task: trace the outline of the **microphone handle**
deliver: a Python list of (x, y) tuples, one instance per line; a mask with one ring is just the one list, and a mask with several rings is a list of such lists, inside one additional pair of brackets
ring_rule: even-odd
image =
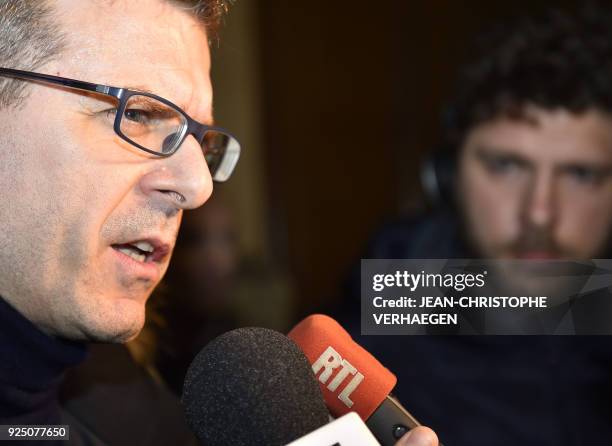
[[(367, 426), (377, 439), (382, 446), (394, 446), (401, 437), (411, 429), (421, 425), (401, 404), (393, 395), (388, 395), (366, 422)], [(441, 442), (438, 446), (443, 446)]]

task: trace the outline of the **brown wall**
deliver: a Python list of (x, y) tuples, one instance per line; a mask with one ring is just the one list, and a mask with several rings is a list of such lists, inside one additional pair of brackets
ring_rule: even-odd
[[(223, 60), (217, 75), (216, 101), (224, 119), (220, 124), (233, 126), (233, 110), (238, 110), (236, 125), (247, 134), (245, 149), (249, 154), (242, 159), (234, 184), (228, 186), (237, 202), (245, 234), (250, 253), (267, 257), (294, 277), (303, 313), (333, 296), (352, 262), (357, 260), (369, 233), (384, 219), (419, 207), (422, 201), (418, 181), (420, 160), (436, 145), (440, 112), (450, 96), (457, 66), (475, 32), (501, 19), (550, 4), (575, 6), (578, 2), (534, 2), (387, 0), (372, 1), (284, 0), (239, 0), (230, 14), (217, 57)], [(227, 79), (227, 66), (239, 70)]]
[(300, 2), (280, 1), (263, 1), (260, 14), (265, 106), (264, 110), (269, 172), (267, 185), (271, 202), (271, 224), (276, 250), (284, 254), (296, 278), (300, 295), (314, 302), (326, 298), (351, 261), (358, 256), (361, 242), (382, 214), (392, 211), (397, 200), (396, 178), (393, 174), (392, 132), (391, 87), (391, 47), (379, 43), (390, 41), (389, 10), (369, 7), (348, 7), (344, 2), (314, 1)]

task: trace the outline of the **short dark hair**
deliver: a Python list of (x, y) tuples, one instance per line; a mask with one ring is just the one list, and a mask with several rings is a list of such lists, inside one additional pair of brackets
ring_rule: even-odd
[[(47, 1), (35, 0), (14, 1), (10, 0), (0, 0), (0, 67), (18, 68), (29, 70), (35, 70), (61, 52), (65, 44), (64, 37), (57, 26), (51, 18), (51, 10)], [(0, 109), (20, 102), (23, 97), (23, 91), (26, 85), (24, 82), (3, 77), (0, 81)]]
[[(35, 71), (41, 66), (58, 56), (66, 45), (66, 38), (53, 16), (52, 2), (45, 0), (0, 0), (0, 67), (15, 68), (31, 71)], [(201, 21), (207, 29), (209, 38), (215, 38), (221, 20), (228, 7), (230, 0), (166, 0), (169, 2), (191, 13)], [(0, 78), (0, 108), (18, 105), (24, 98), (24, 90), (28, 84), (18, 80), (6, 78)]]
[(575, 15), (552, 8), (536, 16), (518, 18), (513, 21), (497, 26), (479, 37), (472, 61), (464, 65), (460, 73), (456, 97), (449, 109), (445, 121), (447, 143), (457, 147), (462, 145), (466, 135), (474, 126), (500, 116), (521, 118), (527, 106), (532, 105), (549, 110), (564, 109), (577, 114), (593, 109), (612, 113), (612, 20), (610, 12), (589, 4), (581, 8)]
[(188, 11), (198, 18), (206, 27), (209, 39), (216, 38), (218, 30), (224, 15), (227, 13), (229, 6), (234, 0), (168, 0), (169, 2), (177, 5)]

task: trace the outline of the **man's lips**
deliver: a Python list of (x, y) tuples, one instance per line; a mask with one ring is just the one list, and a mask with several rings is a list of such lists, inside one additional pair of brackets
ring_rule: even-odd
[(170, 252), (171, 248), (169, 243), (166, 243), (157, 238), (144, 238), (122, 243), (111, 244), (112, 248), (116, 250), (138, 262), (145, 263), (162, 263), (166, 258)]

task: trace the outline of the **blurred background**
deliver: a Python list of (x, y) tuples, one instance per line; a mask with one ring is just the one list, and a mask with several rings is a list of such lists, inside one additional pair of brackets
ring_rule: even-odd
[[(456, 73), (476, 33), (501, 20), (555, 6), (573, 10), (581, 4), (575, 1), (405, 1), (401, 0), (333, 2), (326, 1), (238, 0), (232, 7), (213, 52), (213, 80), (215, 92), (215, 114), (218, 124), (236, 133), (243, 146), (243, 155), (230, 182), (216, 185), (214, 194), (231, 217), (241, 288), (238, 308), (240, 322), (283, 329), (293, 325), (300, 317), (332, 302), (349, 270), (359, 258), (368, 235), (386, 220), (416, 211), (424, 206), (419, 177), (422, 160), (438, 145), (438, 128), (445, 105), (452, 95)], [(177, 250), (174, 263), (182, 254)]]

